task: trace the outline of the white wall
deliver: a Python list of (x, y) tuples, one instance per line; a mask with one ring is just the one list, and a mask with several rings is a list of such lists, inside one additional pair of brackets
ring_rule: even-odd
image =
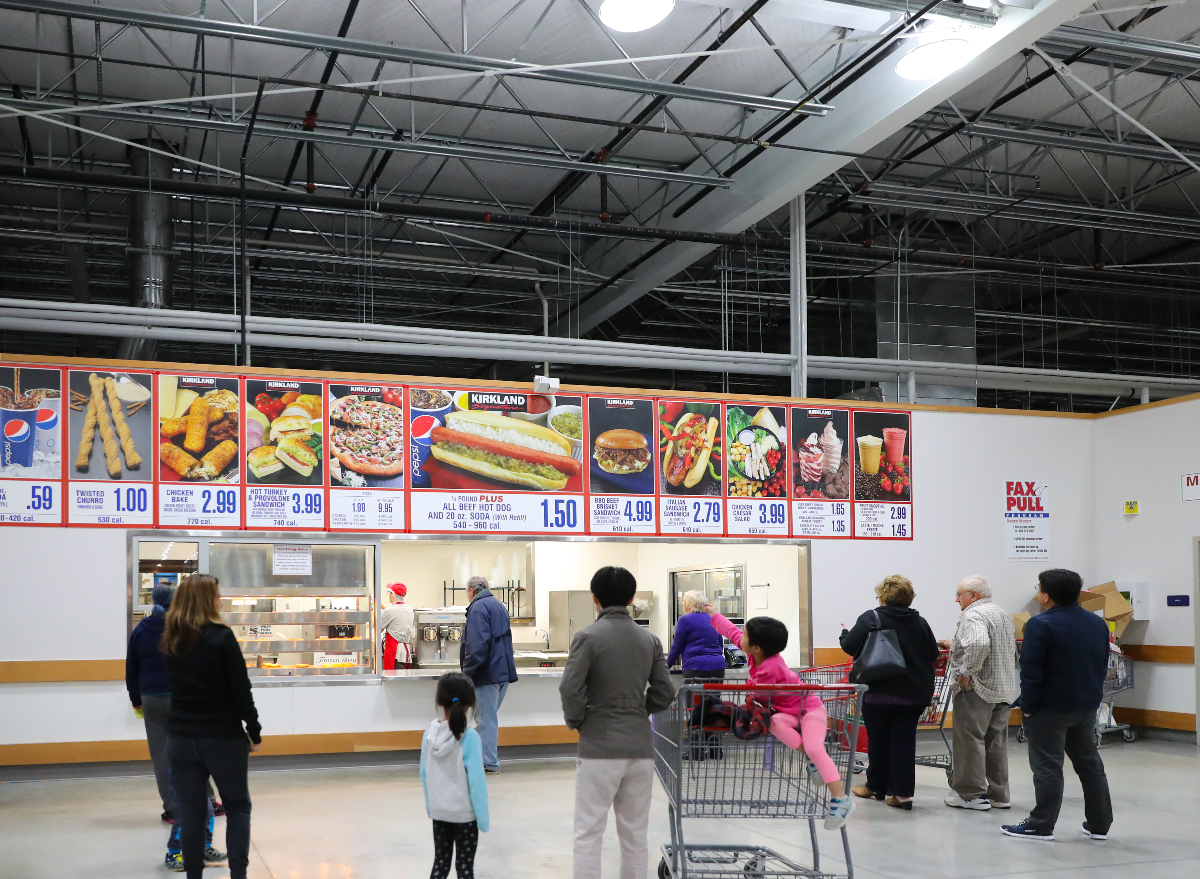
[[(1149, 621), (1131, 623), (1126, 640), (1153, 645), (1195, 646), (1196, 604), (1194, 545), (1200, 534), (1200, 502), (1182, 501), (1181, 475), (1200, 471), (1200, 448), (1195, 427), (1200, 419), (1200, 399), (1183, 402), (1134, 410), (1094, 421), (1097, 485), (1090, 517), (1095, 536), (1095, 580), (1146, 582), (1149, 588)], [(1195, 666), (1139, 663), (1137, 687), (1122, 697), (1121, 704), (1167, 711), (1196, 713)], [(1167, 607), (1167, 595), (1191, 595), (1191, 607)], [(1123, 515), (1124, 500), (1140, 501), (1138, 516)]]
[[(402, 582), (410, 588), (405, 602), (415, 607), (441, 607), (445, 605), (443, 586), (453, 581), (461, 588), (470, 576), (481, 575), (494, 582), (518, 579), (528, 582), (526, 567), (526, 544), (522, 542), (490, 541), (464, 541), (455, 543), (433, 540), (397, 540), (383, 542), (381, 572), (384, 586), (393, 582)], [(457, 603), (466, 604), (465, 593), (460, 591), (457, 595)]]

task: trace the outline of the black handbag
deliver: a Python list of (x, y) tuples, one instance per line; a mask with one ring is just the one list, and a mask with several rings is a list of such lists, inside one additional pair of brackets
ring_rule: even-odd
[(854, 678), (859, 682), (868, 685), (903, 675), (907, 670), (906, 662), (899, 643), (898, 634), (895, 629), (882, 629), (877, 611), (873, 611), (874, 627), (869, 631), (863, 647), (853, 665)]

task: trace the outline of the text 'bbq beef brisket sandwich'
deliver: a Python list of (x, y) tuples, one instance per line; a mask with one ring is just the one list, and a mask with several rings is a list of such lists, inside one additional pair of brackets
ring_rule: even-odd
[(433, 441), (431, 453), (438, 461), (496, 480), (541, 490), (562, 491), (570, 478), (581, 473), (581, 464), (570, 456), (570, 443), (546, 427), (490, 412), (452, 412), (445, 416), (446, 426), (434, 428), (431, 437)]
[(650, 461), (647, 439), (641, 433), (627, 429), (612, 429), (602, 433), (596, 438), (593, 456), (602, 470), (616, 475), (631, 474), (641, 472), (647, 467)]

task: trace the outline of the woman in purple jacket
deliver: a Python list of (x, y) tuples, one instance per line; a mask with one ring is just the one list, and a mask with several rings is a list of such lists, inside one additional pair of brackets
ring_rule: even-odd
[(719, 680), (724, 678), (726, 664), (722, 636), (713, 628), (711, 618), (703, 609), (709, 602), (706, 595), (699, 591), (690, 591), (684, 594), (684, 613), (677, 622), (667, 661), (668, 668), (681, 659), (685, 683), (696, 679)]

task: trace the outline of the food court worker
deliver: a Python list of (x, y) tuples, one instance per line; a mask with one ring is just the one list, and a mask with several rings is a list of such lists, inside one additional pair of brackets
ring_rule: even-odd
[(400, 582), (389, 585), (387, 591), (391, 594), (393, 603), (383, 610), (381, 616), (381, 626), (384, 630), (383, 669), (410, 668), (414, 658), (413, 642), (415, 637), (414, 610), (403, 602), (408, 588)]

